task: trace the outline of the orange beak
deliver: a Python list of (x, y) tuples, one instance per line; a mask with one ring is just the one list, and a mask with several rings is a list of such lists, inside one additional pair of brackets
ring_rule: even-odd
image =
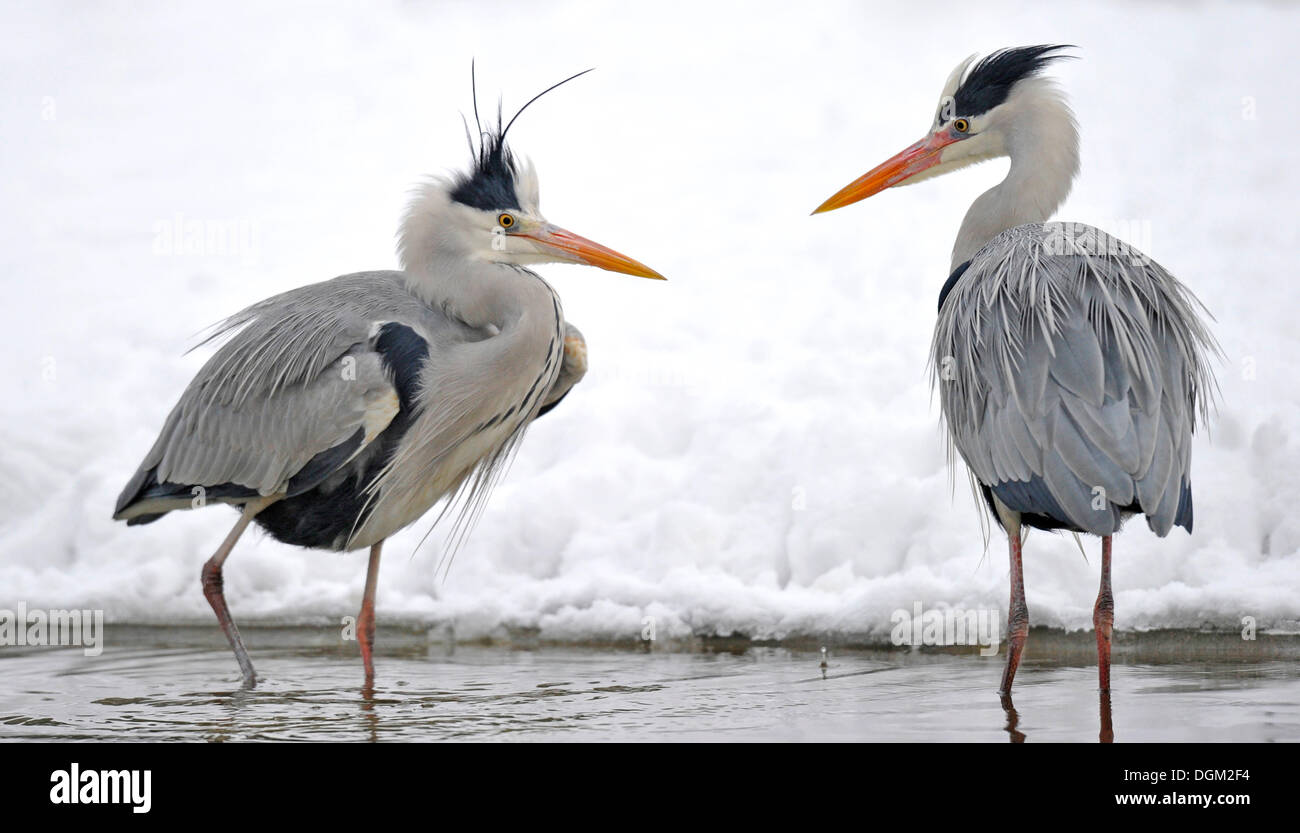
[(520, 234), (560, 254), (564, 259), (598, 267), (605, 270), (658, 280), (667, 280), (664, 276), (637, 261), (606, 247), (561, 228), (546, 224), (535, 233)]
[(816, 214), (831, 211), (862, 200), (900, 183), (940, 162), (943, 148), (960, 140), (946, 129), (927, 136), (862, 176), (828, 199), (812, 213)]

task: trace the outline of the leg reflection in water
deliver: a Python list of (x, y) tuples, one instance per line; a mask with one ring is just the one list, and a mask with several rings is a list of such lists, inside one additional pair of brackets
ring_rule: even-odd
[(1019, 715), (1015, 708), (1009, 693), (1003, 693), (1001, 696), (1001, 704), (1007, 719), (1005, 730), (1010, 736), (1010, 743), (1023, 743), (1025, 740), (1025, 735), (1017, 729), (1019, 721)]
[[(1109, 690), (1100, 690), (1099, 695), (1099, 716), (1100, 726), (1098, 738), (1100, 743), (1113, 743), (1114, 737), (1112, 718), (1111, 698)], [(1018, 729), (1020, 717), (1009, 694), (1001, 694), (1001, 705), (1006, 717), (1006, 723), (1004, 729), (1008, 734), (1011, 743), (1025, 743), (1026, 735)]]

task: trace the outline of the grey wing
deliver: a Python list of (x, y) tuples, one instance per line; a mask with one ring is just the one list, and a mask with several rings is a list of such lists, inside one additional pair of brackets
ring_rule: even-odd
[(988, 492), (1035, 525), (1108, 535), (1117, 531), (1128, 512), (1142, 512), (1157, 535), (1166, 535), (1175, 524), (1192, 529), (1190, 466), (1191, 436), (1211, 382), (1203, 354), (1214, 347), (1182, 287), (1155, 263), (1082, 253), (1044, 257), (1040, 239), (996, 239), (976, 256), (959, 285), (962, 291), (942, 310), (935, 346), (941, 400), (954, 445)]
[(333, 282), (304, 288), (258, 305), (231, 320), (247, 326), (213, 356), (195, 378), (169, 416), (155, 444), (119, 498), (114, 517), (136, 523), (150, 522), (164, 512), (210, 502), (240, 503), (257, 496), (292, 495), (311, 488), (370, 445), (400, 411), (399, 393), (376, 343), (381, 322), (371, 321), (355, 297), (340, 303)]

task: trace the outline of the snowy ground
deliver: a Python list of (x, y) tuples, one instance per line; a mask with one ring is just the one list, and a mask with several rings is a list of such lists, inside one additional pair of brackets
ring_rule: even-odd
[[(813, 219), (807, 212), (844, 184), (920, 136), (948, 70), (970, 52), (1043, 41), (1079, 43), (1081, 60), (1057, 67), (1083, 125), (1083, 176), (1060, 216), (1119, 231), (1185, 280), (1215, 314), (1224, 351), (1220, 415), (1195, 448), (1196, 534), (1157, 539), (1138, 521), (1116, 541), (1117, 628), (1233, 626), (1245, 615), (1272, 629), (1295, 629), (1300, 616), (1300, 330), (1295, 321), (1296, 216), (1300, 216), (1300, 83), (1293, 67), (1297, 9), (1243, 4), (960, 4), (946, 11), (918, 3), (528, 4), (478, 2), (339, 4), (335, 10), (256, 4), (4, 4), (0, 43), (0, 272), (5, 299), (0, 337), (6, 395), (0, 405), (0, 607), (104, 607), (110, 622), (208, 622), (197, 571), (235, 519), (228, 509), (179, 514), (142, 529), (110, 522), (112, 503), (206, 353), (183, 354), (204, 326), (262, 296), (346, 272), (394, 266), (393, 235), (408, 187), (424, 174), (462, 165), (472, 56), (485, 103), (503, 93), (508, 111), (556, 79), (592, 65), (599, 70), (541, 101), (513, 129), (515, 148), (537, 161), (549, 218), (648, 263), (671, 279), (666, 285), (567, 266), (543, 269), (590, 343), (592, 373), (561, 408), (534, 428), (474, 533), (444, 576), (438, 533), (420, 549), (421, 523), (388, 543), (379, 594), (380, 618), (451, 622), (463, 638), (521, 625), (552, 639), (634, 639), (651, 616), (659, 633), (886, 634), (895, 608), (1005, 606), (1006, 556), (996, 539), (987, 554), (963, 472), (952, 487), (924, 368), (936, 300), (961, 214), (1006, 168), (997, 162)], [(324, 620), (355, 610), (365, 557), (295, 550), (257, 534), (246, 536), (227, 568), (227, 593), (240, 620)], [(1069, 537), (1036, 534), (1029, 543), (1026, 586), (1036, 624), (1089, 627), (1097, 573), (1094, 540), (1086, 563)], [(234, 235), (191, 252), (174, 241), (190, 225)]]

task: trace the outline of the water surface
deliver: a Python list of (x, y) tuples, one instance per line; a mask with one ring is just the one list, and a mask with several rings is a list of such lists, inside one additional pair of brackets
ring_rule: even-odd
[[(340, 647), (310, 628), (252, 629), (245, 634), (261, 681), (254, 690), (240, 690), (237, 666), (214, 628), (138, 628), (93, 659), (74, 649), (3, 649), (0, 653), (0, 740), (238, 741), (637, 740), (1097, 741), (1105, 729), (1088, 636), (1034, 633), (1018, 676), (1013, 711), (1006, 710), (996, 693), (1002, 658), (939, 652), (831, 650), (825, 660), (818, 650), (732, 645), (726, 650), (673, 651), (570, 647), (457, 646), (381, 631), (375, 690), (364, 692), (355, 645)], [(1118, 639), (1110, 725), (1115, 741), (1300, 741), (1300, 667), (1295, 638), (1246, 649), (1224, 637), (1168, 636)]]

